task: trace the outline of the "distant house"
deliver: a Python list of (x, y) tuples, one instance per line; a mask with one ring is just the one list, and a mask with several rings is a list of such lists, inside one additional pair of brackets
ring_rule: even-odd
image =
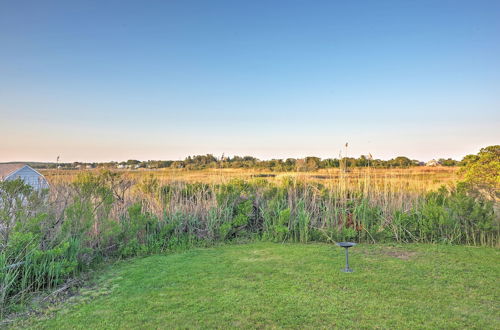
[(49, 187), (48, 183), (44, 176), (37, 171), (31, 167), (25, 164), (0, 164), (0, 181), (6, 181), (15, 180), (19, 178), (23, 180), (27, 184), (31, 186), (36, 190), (44, 189)]
[(433, 159), (429, 161), (424, 165), (429, 166), (437, 166), (441, 164), (437, 161), (438, 160)]

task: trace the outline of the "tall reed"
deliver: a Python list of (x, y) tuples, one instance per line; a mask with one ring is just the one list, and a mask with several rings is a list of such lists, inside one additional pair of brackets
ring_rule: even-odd
[[(409, 188), (406, 184), (389, 179), (376, 184), (368, 172), (363, 179), (351, 177), (347, 170), (339, 179), (327, 184), (299, 178), (292, 175), (270, 180), (262, 178), (234, 179), (216, 183), (190, 183), (179, 181), (163, 181), (153, 176), (147, 176), (138, 181), (110, 172), (81, 174), (71, 183), (63, 182), (52, 186), (49, 194), (41, 199), (32, 197), (29, 189), (20, 190), (31, 203), (15, 203), (15, 209), (9, 209), (9, 225), (0, 228), (5, 239), (0, 249), (0, 303), (3, 313), (17, 304), (27, 300), (31, 294), (52, 288), (96, 263), (108, 258), (121, 258), (215, 244), (219, 242), (239, 240), (265, 240), (279, 242), (285, 241), (306, 243), (313, 241), (333, 242), (343, 240), (372, 243), (392, 241), (500, 246), (499, 217), (494, 213), (493, 202), (472, 195), (461, 185), (444, 187), (432, 192)], [(20, 197), (17, 191), (11, 198)], [(1, 201), (0, 205), (7, 205), (7, 201)]]

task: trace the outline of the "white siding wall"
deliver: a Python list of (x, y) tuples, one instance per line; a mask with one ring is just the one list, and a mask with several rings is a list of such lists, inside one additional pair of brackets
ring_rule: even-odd
[(20, 169), (6, 178), (6, 180), (14, 180), (20, 178), (27, 184), (31, 185), (33, 187), (37, 190), (44, 189), (49, 187), (48, 183), (44, 177), (38, 173), (28, 166), (24, 166), (24, 167)]

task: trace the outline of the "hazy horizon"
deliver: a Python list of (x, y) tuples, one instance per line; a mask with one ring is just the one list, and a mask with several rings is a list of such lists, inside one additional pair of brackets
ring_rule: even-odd
[[(66, 160), (59, 156), (58, 163), (72, 163), (76, 162), (89, 163), (123, 162), (128, 160), (151, 161), (180, 161), (184, 160), (188, 157), (193, 156), (211, 154), (217, 158), (221, 158), (221, 156), (230, 157), (238, 156), (242, 157), (247, 156), (251, 156), (260, 160), (283, 159), (292, 158), (299, 159), (307, 157), (318, 157), (322, 159), (345, 157), (346, 151), (345, 147), (343, 147), (336, 153), (338, 154), (320, 156), (315, 154), (307, 154), (293, 156), (285, 155), (281, 157), (271, 157), (267, 158), (263, 157), (258, 157), (251, 154), (238, 154), (216, 153), (210, 153), (212, 152), (205, 153), (189, 154), (175, 158), (142, 158), (132, 157), (117, 159), (103, 159), (99, 160), (91, 159), (80, 159)], [(405, 154), (399, 154), (387, 157), (379, 157), (375, 154), (369, 152), (357, 154), (351, 154), (349, 149), (347, 149), (347, 157), (351, 157), (358, 158), (363, 155), (367, 157), (370, 153), (374, 159), (389, 160), (401, 156), (407, 157), (413, 160), (426, 161), (434, 159), (446, 159), (451, 158), (460, 161), (465, 155), (472, 154), (476, 154), (481, 148), (487, 146), (483, 146), (475, 150), (456, 157), (448, 156), (442, 156), (438, 155), (434, 157), (426, 159), (413, 157)], [(31, 162), (50, 163), (56, 163), (57, 159), (57, 155), (56, 158), (52, 160), (35, 160), (31, 159), (27, 160), (23, 159), (5, 160), (0, 160), (0, 163), (27, 163)]]
[(464, 155), (478, 152), (480, 148), (500, 143), (500, 1), (363, 1), (355, 3), (326, 1), (305, 2), (299, 1), (157, 1), (143, 3), (132, 1), (30, 1), (2, 2), (0, 8), (0, 161), (41, 161), (82, 162), (121, 161), (129, 159), (181, 160), (190, 155), (250, 155), (261, 159), (306, 157), (337, 158), (345, 143), (349, 142), (348, 157), (371, 153), (375, 158), (386, 159), (402, 156), (423, 161), (440, 158), (461, 159)]

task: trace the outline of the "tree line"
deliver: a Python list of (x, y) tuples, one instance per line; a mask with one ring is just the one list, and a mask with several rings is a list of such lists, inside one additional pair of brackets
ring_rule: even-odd
[[(153, 160), (143, 161), (131, 159), (123, 162), (84, 163), (80, 162), (55, 164), (57, 163), (36, 164), (36, 168), (60, 168), (64, 169), (95, 168), (128, 168), (133, 169), (148, 168), (152, 169), (169, 168), (175, 168), (197, 170), (211, 168), (243, 168), (264, 169), (274, 171), (312, 171), (320, 169), (333, 168), (347, 168), (362, 167), (385, 168), (405, 168), (425, 165), (423, 161), (413, 160), (405, 156), (401, 156), (388, 160), (374, 159), (369, 155), (362, 155), (357, 158), (352, 157), (334, 158), (328, 158), (324, 159), (311, 156), (303, 158), (294, 158), (263, 160), (250, 156), (217, 157), (212, 154), (200, 155), (189, 156), (182, 160)], [(460, 166), (465, 164), (475, 155), (468, 155), (461, 162), (450, 158), (437, 160), (437, 164), (443, 166)]]

